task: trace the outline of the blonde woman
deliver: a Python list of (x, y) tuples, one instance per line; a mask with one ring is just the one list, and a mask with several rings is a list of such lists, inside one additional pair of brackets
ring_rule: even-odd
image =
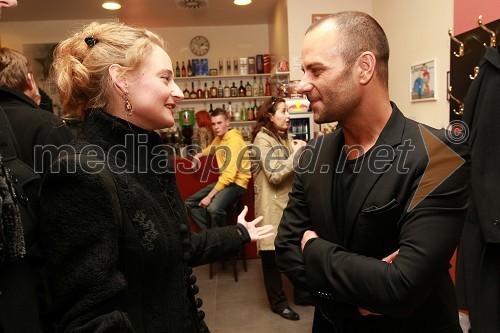
[(115, 23), (92, 23), (58, 45), (54, 58), (54, 78), (63, 108), (83, 119), (81, 134), (68, 155), (61, 155), (43, 181), (41, 195), (41, 244), (45, 255), (50, 297), (54, 302), (53, 324), (58, 332), (208, 332), (201, 307), (203, 302), (197, 296), (196, 277), (192, 275), (192, 267), (216, 260), (220, 255), (238, 252), (242, 243), (267, 237), (269, 229), (254, 227), (260, 218), (248, 223), (243, 219), (247, 209), (239, 216), (237, 225), (191, 234), (182, 199), (178, 190), (168, 154), (154, 130), (174, 126), (173, 110), (184, 95), (175, 82), (171, 59), (164, 49), (164, 42), (150, 31)]

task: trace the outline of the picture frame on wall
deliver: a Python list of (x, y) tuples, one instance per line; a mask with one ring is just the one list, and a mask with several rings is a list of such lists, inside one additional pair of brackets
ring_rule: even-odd
[(410, 98), (411, 102), (430, 101), (437, 100), (436, 93), (436, 61), (437, 60), (433, 59), (428, 61), (416, 64), (410, 66)]

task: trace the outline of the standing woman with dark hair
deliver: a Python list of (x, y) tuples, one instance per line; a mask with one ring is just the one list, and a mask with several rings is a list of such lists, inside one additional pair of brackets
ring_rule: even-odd
[[(257, 115), (257, 123), (252, 132), (252, 139), (254, 146), (256, 166), (253, 172), (255, 191), (255, 213), (265, 217), (260, 225), (270, 225), (276, 233), (281, 218), (282, 212), (288, 201), (288, 193), (292, 187), (294, 158), (300, 148), (304, 147), (307, 142), (300, 140), (293, 140), (292, 136), (287, 133), (290, 126), (290, 116), (284, 99), (273, 97), (262, 104)], [(261, 259), (266, 291), (272, 311), (289, 320), (300, 320), (299, 315), (290, 308), (283, 289), (282, 278), (275, 261), (274, 237), (258, 241), (257, 245)], [(296, 297), (300, 294), (296, 291)]]
[(211, 121), (211, 117), (209, 112), (205, 110), (201, 110), (195, 113), (195, 117), (198, 127), (196, 136), (198, 140), (198, 143), (202, 149), (205, 148), (211, 144), (215, 136), (212, 127)]
[(243, 243), (269, 236), (269, 229), (254, 227), (261, 217), (249, 223), (244, 220), (247, 208), (239, 215), (237, 225), (213, 229), (195, 234), (190, 232), (188, 216), (177, 187), (171, 158), (155, 130), (174, 126), (173, 110), (184, 95), (175, 82), (171, 59), (165, 50), (163, 41), (150, 31), (115, 23), (93, 23), (58, 45), (55, 51), (53, 76), (64, 110), (80, 116), (83, 120), (80, 136), (73, 145), (73, 151), (58, 158), (43, 181), (41, 193), (41, 244), (45, 254), (49, 294), (54, 303), (52, 319), (57, 332), (154, 332), (203, 333), (209, 331), (203, 320), (202, 301), (196, 295), (199, 290), (192, 268), (238, 251)]

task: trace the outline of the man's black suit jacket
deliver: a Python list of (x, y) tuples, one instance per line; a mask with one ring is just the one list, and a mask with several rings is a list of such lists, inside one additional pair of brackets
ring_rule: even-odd
[[(333, 332), (331, 321), (339, 332), (460, 332), (454, 288), (449, 272), (449, 262), (460, 238), (468, 202), (469, 157), (466, 145), (457, 143), (461, 138), (444, 131), (430, 128), (408, 119), (392, 104), (393, 112), (374, 147), (366, 154), (358, 174), (345, 213), (345, 221), (336, 221), (332, 196), (332, 184), (336, 175), (337, 159), (343, 146), (343, 136), (340, 130), (311, 142), (301, 155), (288, 204), (284, 212), (275, 243), (277, 262), (280, 268), (294, 284), (310, 290), (316, 309), (313, 332)], [(303, 254), (300, 247), (302, 235), (308, 229), (314, 229), (320, 237), (307, 242)], [(380, 260), (399, 249), (399, 253), (391, 265)], [(381, 315), (360, 316), (359, 307)], [(337, 223), (344, 223), (343, 235), (338, 234)]]

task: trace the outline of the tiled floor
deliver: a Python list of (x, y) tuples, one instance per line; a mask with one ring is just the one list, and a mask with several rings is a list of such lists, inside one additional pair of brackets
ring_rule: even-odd
[(248, 271), (244, 271), (242, 261), (238, 260), (238, 282), (234, 281), (232, 267), (228, 262), (224, 270), (219, 263), (214, 265), (214, 276), (210, 280), (208, 265), (198, 267), (194, 269), (200, 289), (199, 297), (203, 300), (202, 310), (207, 314), (205, 320), (210, 329), (211, 333), (248, 333), (252, 332), (267, 333), (304, 333), (311, 332), (313, 314), (314, 310), (312, 306), (298, 306), (293, 303), (293, 288), (288, 280), (284, 276), (285, 289), (290, 305), (301, 317), (299, 321), (287, 321), (271, 311), (265, 292), (260, 259), (247, 259)]

